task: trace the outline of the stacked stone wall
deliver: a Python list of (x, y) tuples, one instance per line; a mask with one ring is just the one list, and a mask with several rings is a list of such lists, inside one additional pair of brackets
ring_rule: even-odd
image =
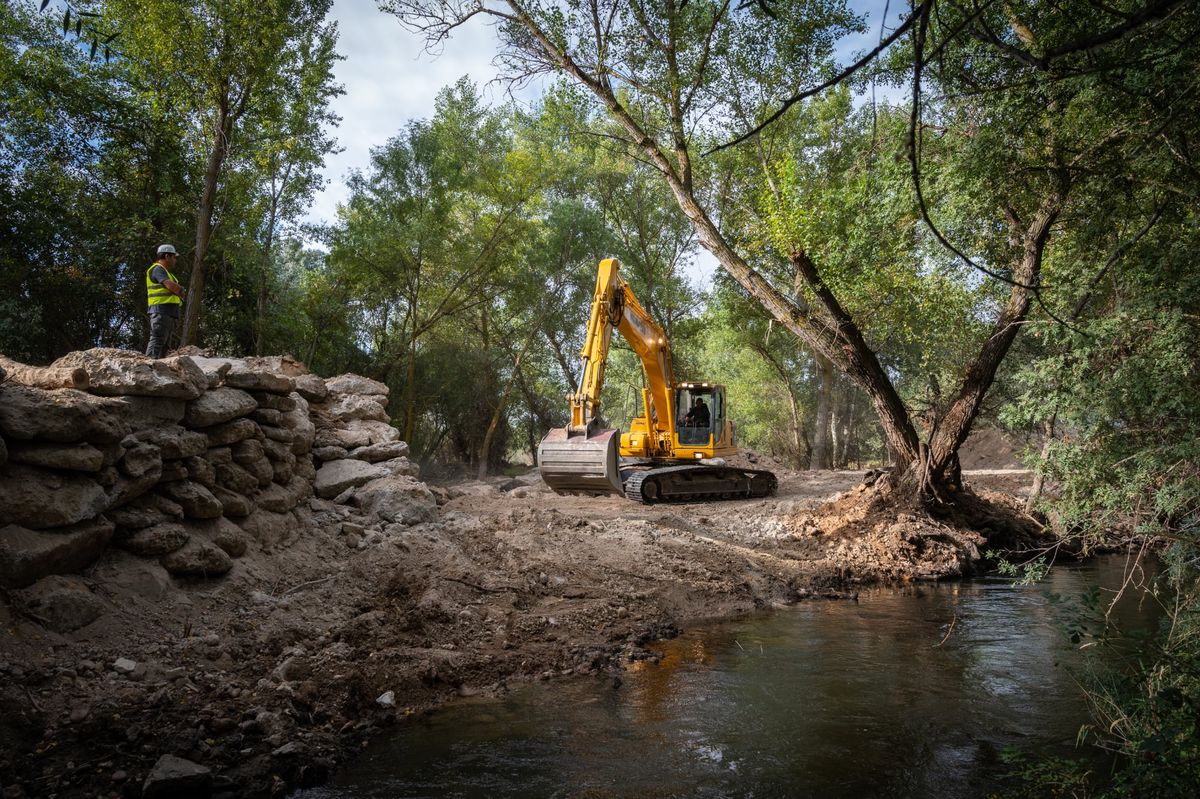
[(310, 529), (309, 501), (313, 496), (382, 508), (381, 493), (394, 490), (419, 499), (418, 508), (401, 512), (413, 521), (432, 512), (433, 502), (407, 457), (408, 449), (386, 414), (387, 386), (352, 374), (323, 380), (289, 357), (233, 359), (183, 355), (157, 360), (123, 350), (97, 349), (69, 354), (47, 367), (31, 367), (0, 359), (0, 587), (23, 588), (49, 575), (80, 571), (93, 563), (112, 545), (158, 562), (179, 577), (213, 577), (225, 574), (250, 550), (269, 552)]

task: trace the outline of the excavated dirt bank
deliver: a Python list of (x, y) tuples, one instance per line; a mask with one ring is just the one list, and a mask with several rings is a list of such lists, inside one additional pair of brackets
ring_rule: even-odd
[[(882, 528), (849, 517), (835, 527), (812, 511), (824, 501), (857, 488), (861, 472), (782, 473), (779, 495), (764, 500), (642, 507), (620, 498), (557, 497), (534, 476), (430, 488), (440, 501), (436, 520), (361, 530), (346, 505), (313, 498), (306, 509), (312, 525), (268, 553), (252, 551), (223, 579), (187, 581), (133, 568), (129, 554), (112, 549), (82, 577), (114, 610), (70, 633), (56, 633), (29, 600), (7, 593), (0, 605), (0, 783), (4, 796), (144, 796), (193, 779), (204, 796), (283, 795), (292, 787), (317, 783), (382, 729), (459, 696), (498, 695), (518, 682), (621, 669), (628, 662), (653, 656), (643, 645), (706, 619), (732, 616), (775, 605), (846, 595), (864, 582), (957, 576), (978, 558), (979, 540), (903, 520)], [(1017, 496), (1031, 480), (1025, 471), (968, 472), (971, 486)], [(165, 753), (179, 756), (207, 773), (163, 776), (143, 795), (148, 774)]]

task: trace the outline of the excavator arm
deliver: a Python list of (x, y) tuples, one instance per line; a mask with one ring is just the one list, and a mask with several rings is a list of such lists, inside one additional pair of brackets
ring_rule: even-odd
[(584, 344), (581, 353), (583, 368), (579, 391), (569, 396), (571, 412), (570, 434), (588, 433), (598, 422), (601, 395), (613, 330), (617, 330), (638, 356), (647, 379), (649, 400), (647, 417), (657, 420), (656, 429), (665, 433), (673, 428), (674, 410), (671, 392), (675, 382), (670, 345), (664, 333), (640, 304), (629, 285), (620, 278), (618, 259), (606, 259), (599, 264), (596, 286)]
[(630, 288), (621, 278), (618, 259), (607, 259), (600, 262), (582, 354), (583, 366), (579, 390), (569, 396), (571, 418), (567, 428), (552, 429), (539, 447), (539, 466), (544, 479), (555, 490), (595, 493), (622, 492), (622, 486), (618, 471), (620, 430), (600, 428), (601, 395), (613, 331), (618, 331), (639, 357), (647, 380), (644, 396), (646, 417), (653, 426), (656, 443), (649, 449), (669, 453), (675, 413), (673, 397), (674, 377), (670, 345), (664, 333), (643, 308)]

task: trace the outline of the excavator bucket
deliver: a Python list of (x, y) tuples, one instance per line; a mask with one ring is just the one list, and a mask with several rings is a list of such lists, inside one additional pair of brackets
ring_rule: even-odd
[(539, 446), (538, 459), (540, 473), (544, 481), (557, 493), (575, 492), (596, 495), (624, 492), (618, 471), (620, 431), (615, 429), (601, 430), (590, 436), (579, 435), (569, 436), (565, 427), (550, 430)]

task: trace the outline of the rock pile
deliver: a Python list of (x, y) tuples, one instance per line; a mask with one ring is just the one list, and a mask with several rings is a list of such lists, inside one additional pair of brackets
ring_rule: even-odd
[(175, 576), (211, 577), (225, 574), (250, 547), (269, 552), (307, 529), (307, 501), (315, 493), (347, 503), (361, 493), (361, 504), (386, 522), (427, 515), (423, 496), (418, 512), (397, 510), (406, 502), (380, 498), (391, 488), (410, 498), (429, 491), (415, 480), (417, 470), (384, 409), (388, 387), (352, 374), (323, 380), (289, 357), (234, 359), (181, 355), (156, 361), (124, 350), (96, 349), (71, 354), (42, 369), (0, 360), (0, 586), (23, 588), (49, 575), (82, 570), (113, 545), (143, 557), (156, 559)]
[(436, 503), (428, 488), (417, 480), (419, 468), (407, 458), (409, 449), (397, 430), (389, 425), (385, 407), (388, 389), (385, 384), (356, 375), (342, 375), (324, 381), (325, 396), (310, 393), (312, 418), (316, 427), (313, 453), (320, 466), (315, 479), (315, 492), (319, 497), (357, 506), (364, 515), (389, 523), (408, 525), (430, 520), (435, 514)]

